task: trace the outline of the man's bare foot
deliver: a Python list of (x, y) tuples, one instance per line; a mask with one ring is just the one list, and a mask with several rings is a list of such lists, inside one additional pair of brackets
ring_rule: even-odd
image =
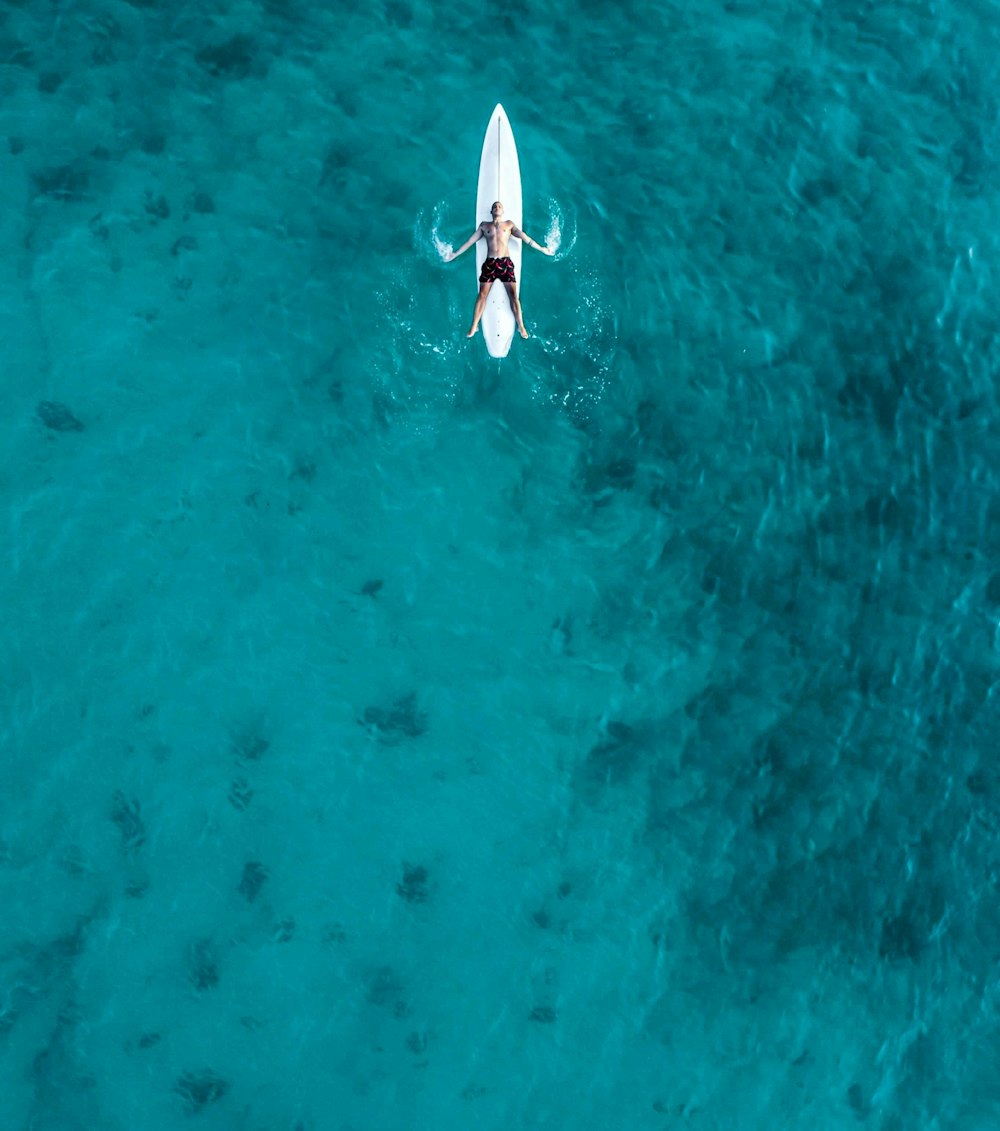
[(529, 335), (526, 329), (522, 325), (519, 329), (520, 334), (522, 338), (527, 339)]
[(477, 332), (479, 326), (474, 326), (467, 332), (467, 338), (472, 338)]

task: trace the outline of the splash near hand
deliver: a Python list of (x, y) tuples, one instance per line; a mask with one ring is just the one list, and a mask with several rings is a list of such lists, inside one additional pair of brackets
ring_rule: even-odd
[(449, 262), (456, 257), (452, 245), (442, 240), (438, 234), (438, 225), (435, 218), (435, 222), (431, 234), (434, 246), (439, 256), (443, 262)]
[(553, 255), (559, 250), (561, 243), (561, 214), (555, 201), (550, 201), (550, 221), (548, 231), (546, 235), (546, 246), (543, 250), (549, 255)]

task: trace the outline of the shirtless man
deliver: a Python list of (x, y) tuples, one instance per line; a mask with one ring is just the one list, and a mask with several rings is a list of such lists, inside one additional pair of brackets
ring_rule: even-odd
[(477, 229), (458, 250), (447, 254), (446, 261), (455, 259), (483, 237), (487, 242), (488, 256), (483, 265), (480, 276), (480, 291), (474, 308), (472, 325), (466, 337), (472, 338), (477, 331), (487, 298), (494, 281), (498, 280), (504, 284), (522, 339), (529, 336), (524, 326), (520, 302), (518, 296), (514, 265), (508, 254), (509, 237), (514, 237), (550, 256), (554, 254), (553, 250), (538, 244), (511, 222), (503, 219), (503, 204), (497, 200), (491, 207), (492, 221), (481, 222)]

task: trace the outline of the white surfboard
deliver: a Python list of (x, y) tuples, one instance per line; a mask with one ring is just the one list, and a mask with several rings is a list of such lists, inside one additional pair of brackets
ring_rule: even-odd
[[(492, 113), (483, 143), (478, 183), (476, 224), (490, 220), (492, 204), (498, 200), (504, 205), (504, 217), (520, 229), (522, 222), (522, 193), (518, 157), (510, 124), (502, 105), (497, 104)], [(507, 357), (516, 327), (516, 323), (505, 286), (496, 281), (490, 290), (480, 326), (489, 353), (495, 357)], [(517, 282), (520, 286), (522, 241), (511, 237), (508, 252), (514, 264)], [(478, 291), (480, 271), (487, 254), (486, 241), (482, 238), (476, 242), (476, 285)]]

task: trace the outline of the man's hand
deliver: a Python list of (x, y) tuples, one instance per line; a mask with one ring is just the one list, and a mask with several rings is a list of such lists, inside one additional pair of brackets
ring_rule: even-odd
[(540, 248), (543, 253), (549, 256), (553, 256), (555, 253), (554, 249), (549, 248), (548, 245)]
[(444, 253), (443, 257), (445, 262), (451, 262), (455, 257), (455, 252), (449, 248)]

